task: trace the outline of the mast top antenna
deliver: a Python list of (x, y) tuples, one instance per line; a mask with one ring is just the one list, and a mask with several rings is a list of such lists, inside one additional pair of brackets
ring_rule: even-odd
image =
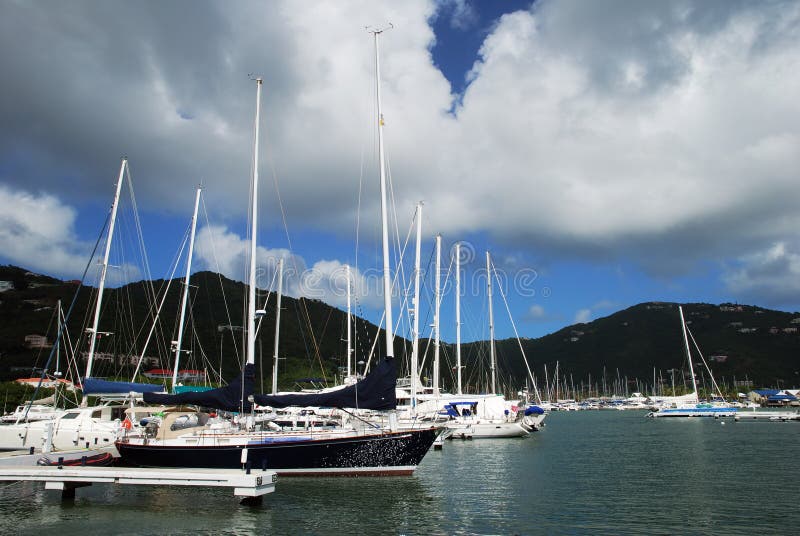
[(365, 26), (365, 30), (370, 33), (375, 34), (379, 34), (383, 33), (383, 32), (394, 28), (393, 24), (390, 21), (387, 26), (380, 28), (375, 27), (371, 26)]

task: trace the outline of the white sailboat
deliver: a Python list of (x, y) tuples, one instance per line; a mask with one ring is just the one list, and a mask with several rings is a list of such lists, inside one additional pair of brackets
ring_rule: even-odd
[[(653, 418), (676, 417), (731, 417), (736, 415), (737, 408), (726, 403), (700, 403), (699, 399), (696, 379), (692, 361), (686, 324), (683, 313), (682, 306), (678, 306), (687, 361), (691, 375), (693, 391), (689, 394), (676, 397), (663, 397), (654, 401), (657, 405), (654, 411), (648, 413), (647, 417)], [(717, 383), (711, 377), (715, 388)]]
[[(454, 247), (456, 303), (456, 393), (441, 392), (438, 379), (439, 357), (439, 316), (441, 295), (440, 288), (440, 272), (441, 236), (436, 236), (436, 284), (435, 289), (433, 386), (424, 388), (419, 381), (416, 371), (416, 352), (412, 351), (412, 375), (397, 390), (398, 403), (405, 402), (400, 418), (401, 426), (412, 426), (430, 422), (444, 426), (443, 438), (489, 438), (524, 437), (541, 426), (542, 417), (532, 411), (526, 416), (525, 409), (518, 403), (506, 400), (502, 395), (496, 394), (496, 360), (494, 340), (494, 322), (493, 317), (491, 272), (486, 270), (490, 277), (487, 284), (490, 306), (489, 312), (491, 389), (489, 394), (474, 394), (464, 393), (461, 381), (460, 280), (460, 243)], [(487, 269), (491, 262), (487, 251)], [(415, 316), (419, 312), (415, 306)], [(414, 330), (416, 336), (416, 324)]]
[[(487, 292), (489, 308), (489, 340), (491, 383), (491, 394), (476, 396), (463, 395), (460, 381), (460, 358), (457, 363), (459, 382), (458, 388), (459, 396), (451, 398), (445, 402), (445, 408), (451, 418), (446, 425), (450, 432), (450, 438), (506, 438), (527, 436), (533, 429), (523, 421), (524, 415), (516, 410), (518, 406), (509, 402), (501, 395), (493, 394), (497, 392), (496, 377), (496, 363), (492, 293), (492, 276), (490, 254), (486, 251)], [(455, 252), (456, 266), (456, 298), (460, 297), (460, 285), (459, 246), (457, 243)], [(460, 356), (460, 329), (457, 341), (457, 356)]]
[(113, 202), (110, 210), (109, 225), (96, 300), (92, 327), (86, 330), (90, 337), (90, 343), (84, 382), (84, 396), (80, 408), (62, 411), (52, 419), (33, 421), (21, 420), (13, 424), (0, 426), (0, 450), (39, 448), (63, 450), (80, 449), (94, 449), (100, 447), (111, 447), (116, 439), (124, 407), (111, 405), (89, 406), (85, 388), (86, 381), (91, 375), (96, 346), (103, 293), (109, 262), (109, 258), (122, 183), (127, 169), (127, 159), (123, 158), (120, 169)]

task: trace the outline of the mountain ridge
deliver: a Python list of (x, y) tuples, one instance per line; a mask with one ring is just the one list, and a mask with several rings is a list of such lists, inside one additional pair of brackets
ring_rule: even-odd
[[(626, 387), (648, 383), (662, 383), (669, 370), (686, 372), (685, 351), (675, 302), (644, 302), (587, 323), (574, 324), (538, 338), (496, 340), (498, 362), (507, 390), (516, 390), (525, 384), (528, 375), (520, 350), (520, 344), (540, 385), (545, 381), (544, 366), (552, 377), (557, 362), (563, 378), (588, 388), (627, 376)], [(728, 383), (747, 381), (754, 385), (789, 387), (798, 385), (800, 345), (800, 314), (777, 311), (751, 305), (684, 303), (686, 321), (700, 348), (718, 380)], [(25, 335), (42, 334), (51, 324), (49, 340), (53, 341), (52, 315), (58, 297), (66, 307), (77, 289), (78, 296), (71, 324), (79, 318), (87, 319), (94, 289), (11, 266), (0, 266), (0, 283), (6, 287), (0, 297), (0, 379), (11, 379), (27, 366), (44, 366), (45, 352), (26, 347)], [(331, 381), (346, 361), (343, 337), (346, 312), (317, 300), (284, 296), (280, 344), (280, 388), (292, 388), (298, 379), (321, 376)], [(229, 354), (241, 355), (241, 330), (228, 316), (237, 318), (244, 309), (245, 285), (205, 270), (191, 275), (191, 319), (195, 335), (183, 345), (192, 352), (185, 368), (221, 368), (224, 379), (234, 377), (240, 365)], [(119, 364), (120, 356), (140, 352), (146, 332), (142, 327), (149, 315), (146, 298), (167, 284), (166, 280), (140, 281), (106, 291), (100, 330), (114, 334), (104, 350), (114, 355), (114, 366), (101, 372), (114, 376), (132, 372), (131, 367)], [(173, 340), (181, 283), (176, 278), (171, 284), (160, 319), (161, 342), (146, 354), (157, 354), (164, 368), (170, 368), (169, 341)], [(478, 390), (485, 389), (488, 366), (485, 340), (462, 345), (467, 384)], [(256, 352), (262, 379), (271, 385), (273, 329), (271, 324), (258, 334), (263, 352)], [(354, 362), (364, 361), (377, 333), (384, 334), (376, 325), (357, 317), (360, 337)], [(453, 345), (443, 343), (442, 377), (446, 388), (452, 388)], [(396, 336), (395, 353), (403, 364), (411, 342)], [(115, 311), (130, 316), (126, 322), (105, 320), (106, 313)], [(68, 332), (73, 341), (81, 337), (82, 329), (69, 324)], [(267, 306), (267, 319), (274, 318), (274, 301)]]

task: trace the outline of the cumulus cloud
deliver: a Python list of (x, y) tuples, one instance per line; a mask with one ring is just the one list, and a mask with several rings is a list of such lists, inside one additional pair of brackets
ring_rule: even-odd
[(462, 30), (466, 30), (474, 26), (478, 20), (478, 16), (469, 0), (436, 0), (437, 7), (436, 16), (442, 16), (447, 18), (451, 27)]
[[(311, 6), (288, 1), (219, 4), (214, 2), (132, 3), (128, 2), (6, 3), (0, 21), (0, 47), (20, 52), (0, 56), (4, 98), (0, 100), (0, 180), (14, 188), (33, 183), (70, 203), (97, 195), (122, 153), (130, 155), (141, 205), (173, 213), (199, 180), (204, 181), (208, 203), (227, 220), (243, 219), (242, 200), (247, 199), (254, 90), (246, 75), (254, 72), (265, 77), (263, 177), (276, 175), (289, 222), (328, 233), (351, 232), (360, 195), (362, 214), (374, 221), (378, 203), (374, 153), (375, 119), (372, 39), (363, 26), (395, 24), (381, 39), (384, 116), (394, 204), (403, 215), (423, 196), (429, 206), (426, 230), (451, 236), (483, 232), (495, 241), (535, 251), (541, 256), (600, 259), (623, 257), (653, 273), (667, 276), (690, 269), (700, 259), (741, 257), (792, 235), (800, 223), (795, 204), (796, 170), (800, 168), (800, 70), (793, 68), (800, 53), (800, 3), (739, 1), (647, 3), (621, 0), (599, 3), (541, 0), (525, 10), (504, 16), (488, 31), (468, 87), (453, 114), (450, 86), (431, 60), (431, 19), (443, 6), (431, 1), (389, 2), (319, 2)], [(468, 2), (445, 2), (461, 22), (469, 20)], [(363, 232), (375, 234), (378, 225), (365, 225)], [(220, 248), (239, 248), (234, 239)]]
[[(10, 262), (32, 270), (67, 279), (78, 278), (87, 270), (86, 283), (96, 284), (100, 274), (100, 262), (105, 242), (105, 237), (95, 252), (95, 261), (91, 263), (89, 258), (93, 245), (80, 239), (76, 231), (76, 210), (53, 195), (19, 190), (0, 184), (0, 252)], [(106, 285), (110, 287), (122, 285), (142, 278), (143, 269), (134, 259), (138, 259), (138, 252), (121, 252), (122, 245), (112, 247), (106, 278)], [(123, 241), (131, 241), (131, 236), (124, 236)], [(119, 241), (122, 233), (118, 232), (115, 242)], [(119, 213), (120, 221), (124, 220), (124, 214)]]
[[(348, 268), (338, 260), (320, 260), (309, 266), (304, 258), (281, 248), (270, 249), (258, 245), (256, 265), (256, 285), (260, 288), (276, 290), (278, 262), (284, 259), (284, 272), (283, 293), (288, 296), (322, 300), (334, 306), (345, 307), (347, 298), (347, 280)], [(250, 241), (222, 225), (207, 225), (199, 229), (196, 237), (194, 266), (198, 269), (208, 269), (222, 274), (231, 279), (241, 281), (246, 280), (249, 265)], [(350, 267), (351, 303), (354, 308), (358, 305), (373, 307), (383, 304), (379, 292), (380, 280), (377, 272), (366, 274), (354, 267)]]
[(763, 250), (741, 257), (735, 267), (731, 267), (723, 276), (723, 280), (726, 284), (729, 291), (741, 299), (776, 306), (796, 305), (800, 299), (800, 252), (783, 242), (778, 242)]
[(535, 305), (530, 306), (526, 314), (523, 319), (527, 322), (539, 322), (547, 320), (548, 316), (543, 306), (538, 304), (533, 304)]
[(74, 276), (81, 273), (88, 263), (88, 256), (91, 250), (89, 245), (77, 239), (75, 228), (76, 210), (64, 204), (54, 196), (46, 194), (36, 194), (0, 185), (0, 251), (12, 262), (24, 267), (50, 274)]
[(609, 300), (602, 300), (595, 303), (590, 307), (581, 309), (577, 311), (574, 317), (574, 323), (586, 323), (591, 321), (600, 312), (611, 310), (619, 306), (618, 304)]
[(574, 318), (574, 323), (586, 323), (590, 321), (592, 316), (592, 309), (585, 308), (577, 311)]

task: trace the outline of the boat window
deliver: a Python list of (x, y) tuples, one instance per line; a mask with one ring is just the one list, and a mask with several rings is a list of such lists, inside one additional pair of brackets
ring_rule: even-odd
[(99, 409), (92, 412), (92, 418), (101, 418), (102, 416), (102, 409)]
[(66, 413), (62, 416), (62, 420), (65, 419), (75, 419), (79, 417), (80, 413), (78, 412), (72, 412), (70, 413)]

